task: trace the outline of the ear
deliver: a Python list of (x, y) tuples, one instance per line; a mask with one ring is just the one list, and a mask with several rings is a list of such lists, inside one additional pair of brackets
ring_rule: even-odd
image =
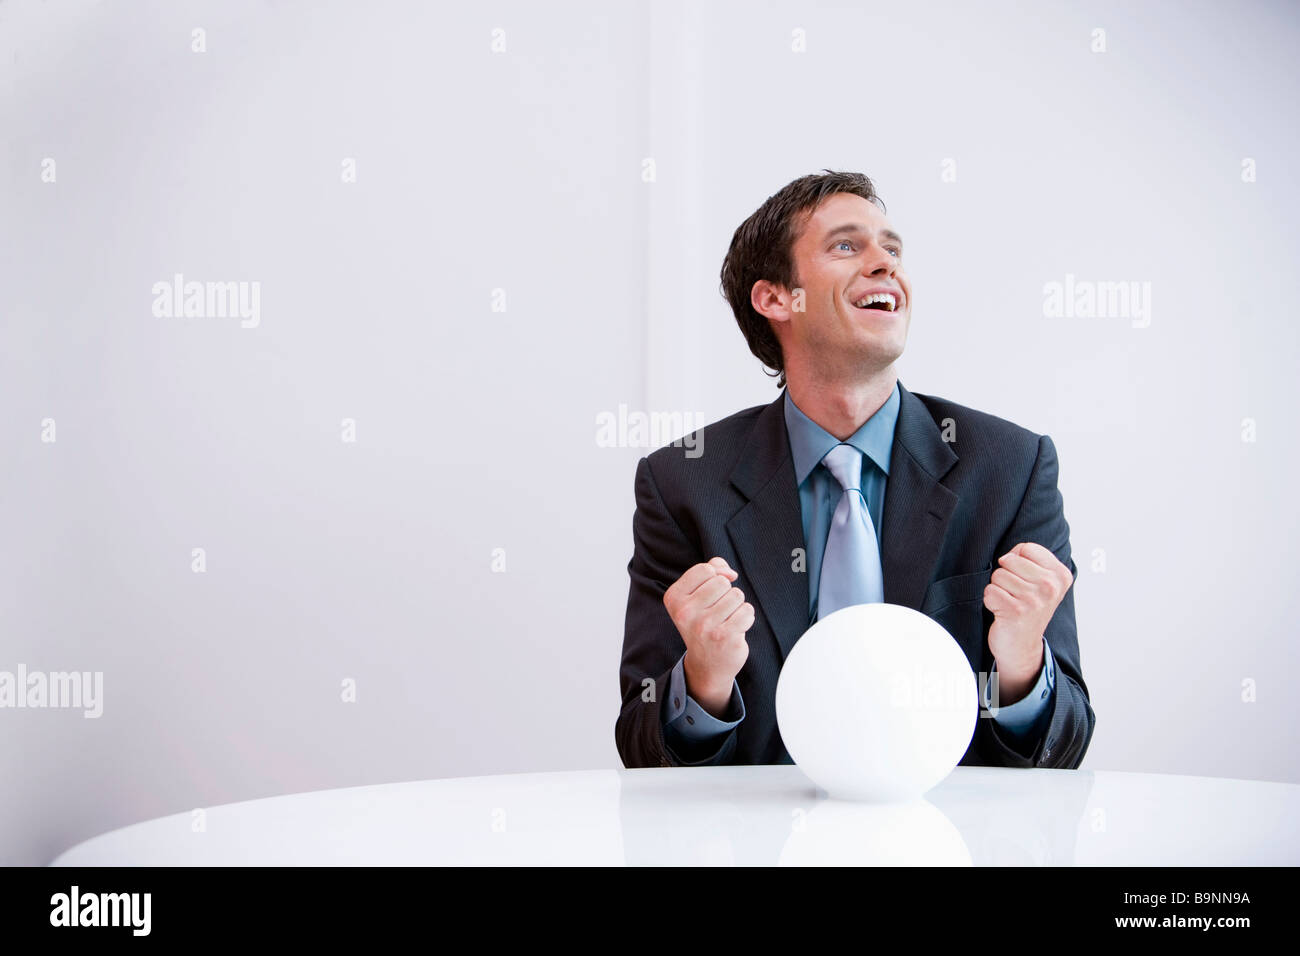
[(796, 293), (802, 301), (802, 290), (787, 290), (767, 280), (758, 280), (751, 289), (751, 304), (756, 311), (773, 322), (789, 322), (796, 307)]

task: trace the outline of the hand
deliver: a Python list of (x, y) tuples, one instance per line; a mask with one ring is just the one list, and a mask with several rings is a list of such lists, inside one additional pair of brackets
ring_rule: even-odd
[(664, 603), (687, 648), (683, 665), (689, 694), (709, 713), (717, 717), (725, 712), (731, 696), (732, 683), (748, 658), (748, 645), (745, 634), (755, 621), (755, 608), (745, 601), (741, 590), (731, 586), (738, 576), (721, 557), (714, 557), (709, 562), (693, 565), (664, 593)]
[(1043, 664), (1043, 639), (1047, 625), (1073, 582), (1073, 573), (1051, 551), (1039, 544), (1027, 542), (1018, 544), (998, 560), (1000, 567), (994, 571), (984, 591), (984, 604), (994, 615), (995, 619), (988, 632), (988, 647), (997, 661), (999, 696), (1017, 701), (1032, 686)]

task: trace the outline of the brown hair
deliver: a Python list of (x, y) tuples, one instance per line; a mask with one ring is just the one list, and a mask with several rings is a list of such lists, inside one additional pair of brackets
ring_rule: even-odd
[(825, 199), (837, 193), (855, 194), (886, 210), (870, 179), (861, 173), (827, 171), (823, 173), (804, 176), (791, 182), (770, 197), (736, 229), (721, 268), (721, 292), (728, 301), (752, 353), (768, 368), (776, 370), (765, 374), (779, 376), (777, 386), (782, 389), (786, 383), (781, 346), (767, 318), (753, 308), (750, 292), (757, 281), (766, 280), (787, 289), (799, 286), (793, 254), (797, 231)]

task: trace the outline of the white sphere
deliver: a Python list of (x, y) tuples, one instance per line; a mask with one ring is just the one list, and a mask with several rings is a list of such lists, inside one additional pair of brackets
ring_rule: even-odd
[(972, 738), (978, 714), (978, 698), (974, 673), (963, 651), (941, 625), (917, 611), (900, 605), (873, 603), (842, 608), (817, 622), (798, 639), (780, 671), (775, 697), (778, 725), (785, 747), (801, 770), (832, 797), (877, 802), (907, 801), (918, 797), (946, 777), (962, 758)]

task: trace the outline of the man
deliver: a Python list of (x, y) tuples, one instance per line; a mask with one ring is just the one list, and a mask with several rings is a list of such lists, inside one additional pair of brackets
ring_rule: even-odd
[(622, 704), (614, 732), (626, 767), (791, 763), (776, 724), (775, 689), (782, 662), (808, 625), (842, 607), (881, 600), (920, 610), (944, 626), (959, 644), (977, 675), (996, 674), (984, 683), (980, 718), (962, 765), (1077, 768), (1096, 724), (1080, 665), (1072, 590), (1075, 577), (1052, 440), (999, 418), (904, 388), (893, 365), (903, 351), (911, 316), (912, 290), (902, 265), (902, 244), (867, 176), (829, 172), (797, 179), (775, 194), (736, 230), (722, 268), (722, 287), (752, 352), (779, 377), (782, 397), (705, 426), (706, 453), (692, 457), (670, 445), (638, 462), (629, 595), (620, 676)]

